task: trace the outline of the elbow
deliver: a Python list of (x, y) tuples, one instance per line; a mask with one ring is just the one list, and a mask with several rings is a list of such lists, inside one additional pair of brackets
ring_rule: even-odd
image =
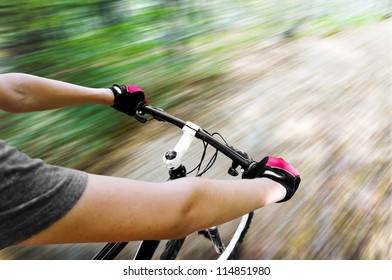
[(14, 98), (10, 98), (10, 96), (9, 95), (1, 94), (0, 97), (0, 109), (7, 112), (12, 113), (19, 113), (22, 111), (16, 99), (15, 101)]
[(26, 98), (26, 93), (23, 87), (23, 83), (22, 83), (24, 75), (17, 73), (11, 73), (9, 74), (4, 74), (0, 75), (0, 109), (10, 113), (19, 113), (26, 112), (25, 108)]
[[(185, 178), (186, 182), (183, 181), (181, 184), (181, 199), (177, 200), (171, 208), (170, 218), (166, 220), (165, 225), (165, 229), (161, 232), (165, 235), (162, 239), (179, 239), (183, 238), (192, 233), (198, 230), (201, 222), (204, 218), (199, 215), (202, 196), (199, 186), (200, 186), (200, 180), (197, 178)], [(178, 182), (181, 180), (183, 179), (179, 179)]]
[(6, 112), (11, 113), (22, 113), (26, 112), (26, 111), (22, 109), (22, 107), (17, 104), (12, 103), (8, 104), (4, 102), (5, 103), (1, 104), (1, 109)]
[(209, 218), (203, 215), (203, 192), (201, 186), (203, 179), (197, 178), (187, 178), (187, 193), (182, 203), (180, 203), (178, 210), (178, 214), (172, 225), (173, 232), (173, 237), (176, 239), (182, 238), (194, 232), (208, 227), (210, 223)]

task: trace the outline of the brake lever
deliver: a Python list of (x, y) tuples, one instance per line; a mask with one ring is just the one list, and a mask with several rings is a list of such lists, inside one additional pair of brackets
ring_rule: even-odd
[(146, 118), (142, 116), (137, 113), (136, 113), (134, 117), (135, 119), (141, 123), (145, 123), (147, 122), (147, 118)]
[(145, 123), (147, 122), (147, 118), (143, 117), (143, 116), (145, 113), (144, 106), (146, 105), (142, 102), (139, 102), (136, 108), (136, 112), (135, 113), (134, 118), (141, 123)]
[[(237, 169), (239, 165), (240, 164), (234, 161), (233, 161), (231, 166), (228, 170), (228, 174), (234, 177), (239, 175), (239, 172), (235, 169)], [(231, 147), (231, 148), (245, 158), (251, 161), (253, 161), (251, 157), (248, 154), (241, 150), (236, 149), (233, 147)], [(241, 173), (242, 172), (244, 171), (242, 167)]]
[[(136, 120), (142, 123), (144, 123), (149, 120), (148, 119), (142, 116), (146, 114), (145, 106), (146, 108), (146, 104), (142, 102), (140, 102), (137, 106), (136, 112), (134, 117), (135, 117)], [(153, 116), (153, 118), (151, 118), (161, 122), (165, 122), (166, 121), (156, 116)], [(155, 107), (151, 107), (162, 112), (166, 112), (163, 109)]]
[(228, 169), (228, 174), (234, 177), (238, 176), (239, 174), (237, 170), (235, 169), (238, 167), (238, 163), (237, 165), (233, 160), (232, 166)]

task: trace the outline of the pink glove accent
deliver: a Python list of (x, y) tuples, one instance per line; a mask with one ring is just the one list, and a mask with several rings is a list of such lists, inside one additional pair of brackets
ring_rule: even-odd
[(294, 176), (294, 177), (299, 176), (299, 172), (292, 166), (282, 158), (277, 158), (270, 156), (268, 156), (268, 160), (266, 164), (266, 166), (282, 169), (288, 172)]
[[(132, 84), (133, 85), (130, 84), (126, 85), (126, 87), (129, 93), (132, 94), (136, 92), (143, 92), (143, 91), (139, 86)], [(148, 104), (148, 101), (146, 97), (144, 95), (144, 103), (147, 104)]]

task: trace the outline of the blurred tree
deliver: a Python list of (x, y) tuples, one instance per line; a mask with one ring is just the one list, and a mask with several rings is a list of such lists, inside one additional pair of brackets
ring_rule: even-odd
[(40, 49), (44, 47), (46, 41), (55, 39), (61, 36), (61, 30), (56, 28), (53, 24), (57, 13), (55, 7), (50, 5), (48, 6), (38, 7), (27, 1), (18, 1), (1, 6), (1, 23), (4, 31), (8, 36), (7, 40), (4, 46), (9, 52), (11, 56), (27, 54)]
[[(354, 1), (322, 0), (313, 1), (295, 0), (268, 1), (264, 0), (202, 0), (198, 1), (184, 0), (24, 0), (15, 1), (0, 1), (0, 72), (13, 71), (24, 72), (94, 87), (105, 87), (113, 83), (136, 82), (149, 91), (149, 95), (159, 106), (168, 107), (186, 97), (183, 89), (198, 81), (212, 81), (227, 69), (225, 64), (232, 51), (252, 42), (261, 40), (268, 36), (282, 35), (286, 31), (287, 36), (300, 36), (314, 30), (327, 30), (333, 32), (351, 24), (361, 23), (374, 19), (376, 15), (391, 13), (391, 0), (358, 0)], [(6, 138), (19, 147), (25, 147), (30, 154), (42, 157), (50, 154), (53, 147), (71, 143), (60, 157), (65, 162), (72, 160), (78, 147), (86, 147), (86, 151), (77, 156), (82, 157), (102, 148), (105, 143), (110, 147), (110, 140), (129, 129), (122, 122), (124, 116), (112, 117), (112, 112), (92, 106), (84, 108), (71, 108), (54, 112), (47, 112), (30, 117), (11, 115), (2, 116), (1, 137)], [(51, 141), (46, 145), (38, 147), (31, 145), (37, 138), (37, 134), (29, 129), (38, 123), (46, 124), (38, 127), (54, 132)], [(94, 131), (81, 137), (75, 131), (79, 123), (86, 121), (94, 125)], [(72, 114), (74, 122), (68, 120)], [(109, 123), (102, 120), (114, 119)]]
[(0, 23), (3, 27), (3, 31), (7, 37), (2, 47), (8, 52), (9, 56), (16, 59), (20, 58), (21, 65), (14, 65), (14, 71), (22, 70), (33, 73), (40, 69), (44, 69), (49, 67), (50, 57), (43, 57), (39, 60), (33, 59), (33, 63), (28, 64), (22, 63), (27, 61), (36, 53), (49, 48), (54, 45), (70, 39), (72, 35), (82, 34), (100, 27), (106, 27), (115, 25), (124, 21), (124, 12), (121, 8), (124, 1), (102, 0), (93, 0), (82, 2), (74, 0), (64, 1), (57, 1), (43, 0), (39, 1), (25, 0), (0, 5), (1, 15)]
[(126, 20), (125, 13), (125, 12), (123, 8), (125, 5), (124, 1), (120, 0), (101, 0), (91, 4), (92, 6), (91, 10), (96, 12), (97, 16), (100, 18), (100, 22), (103, 27), (107, 26), (111, 26), (122, 23)]

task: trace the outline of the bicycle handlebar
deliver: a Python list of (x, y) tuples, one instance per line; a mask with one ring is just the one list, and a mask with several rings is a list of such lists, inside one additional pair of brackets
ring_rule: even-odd
[[(199, 139), (204, 141), (212, 146), (232, 160), (235, 164), (240, 165), (246, 171), (253, 162), (253, 161), (247, 158), (233, 148), (219, 141), (206, 131), (201, 128), (196, 131), (195, 137)], [(185, 126), (186, 122), (171, 115), (164, 111), (163, 109), (157, 108), (147, 105), (141, 103), (138, 107), (137, 113), (135, 117), (139, 121), (143, 122), (143, 118), (141, 116), (147, 113), (155, 118), (155, 119), (173, 124), (181, 129)]]
[[(162, 109), (149, 106), (141, 102), (138, 106), (134, 118), (140, 122), (144, 123), (148, 120), (142, 116), (147, 113), (157, 120), (170, 123), (182, 129), (186, 126), (191, 135), (209, 144), (228, 157), (233, 160), (232, 166), (229, 170), (229, 174), (235, 176), (239, 173), (231, 171), (240, 165), (246, 171), (254, 162), (248, 158), (246, 154), (236, 150), (234, 148), (222, 143), (216, 139), (206, 131), (196, 125), (177, 118), (167, 113)], [(242, 218), (237, 230), (231, 239), (228, 245), (229, 250), (226, 249), (219, 259), (229, 259), (233, 254), (235, 249), (241, 242), (249, 227), (254, 212), (251, 212)], [(127, 244), (129, 242), (110, 242), (99, 252), (94, 256), (94, 260), (114, 259)], [(154, 240), (148, 240), (142, 242), (135, 256), (134, 260), (144, 260), (151, 259), (160, 241)], [(216, 228), (210, 228), (201, 235), (207, 234), (214, 244), (217, 252), (222, 253), (224, 249), (218, 232)], [(176, 257), (178, 252), (174, 253), (167, 253), (171, 249), (166, 249), (160, 259), (168, 259), (173, 256)], [(174, 241), (176, 248), (180, 249), (185, 239)], [(170, 179), (175, 179), (184, 176), (170, 176)], [(172, 240), (167, 248), (173, 248)], [(186, 169), (177, 168), (181, 172)]]

